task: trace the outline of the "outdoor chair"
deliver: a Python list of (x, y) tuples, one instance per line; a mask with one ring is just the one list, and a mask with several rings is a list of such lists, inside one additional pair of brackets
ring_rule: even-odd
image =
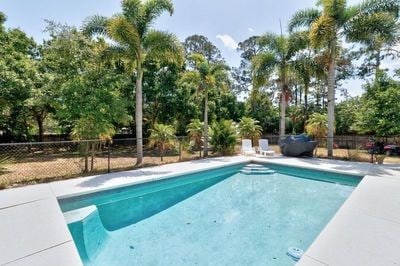
[(268, 156), (272, 156), (276, 153), (274, 151), (269, 148), (268, 141), (267, 139), (259, 139), (259, 150), (258, 150), (261, 156), (262, 155)]
[(252, 141), (249, 139), (242, 139), (242, 148), (241, 150), (243, 155), (250, 155), (255, 154), (255, 151), (253, 147), (252, 146)]

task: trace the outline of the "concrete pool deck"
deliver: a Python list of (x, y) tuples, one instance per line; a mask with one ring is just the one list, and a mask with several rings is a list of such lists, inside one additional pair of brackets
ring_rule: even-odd
[(0, 191), (0, 265), (82, 265), (78, 254), (56, 199), (127, 185), (161, 179), (190, 172), (227, 166), (232, 164), (252, 162), (271, 163), (343, 173), (348, 173), (366, 176), (360, 183), (306, 252), (297, 265), (377, 265), (400, 264), (400, 198), (400, 165), (379, 165), (331, 160), (276, 157), (266, 157), (234, 156), (190, 161), (109, 174), (80, 178)]

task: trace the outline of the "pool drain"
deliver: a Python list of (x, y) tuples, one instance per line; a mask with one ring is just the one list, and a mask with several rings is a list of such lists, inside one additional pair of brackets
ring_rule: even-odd
[(305, 252), (301, 249), (296, 247), (289, 247), (287, 253), (287, 255), (293, 259), (294, 261), (298, 261), (304, 253)]

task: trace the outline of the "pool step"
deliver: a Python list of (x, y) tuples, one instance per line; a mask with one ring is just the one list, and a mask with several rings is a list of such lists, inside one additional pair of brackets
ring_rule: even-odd
[(239, 171), (243, 174), (249, 174), (247, 175), (256, 174), (271, 174), (275, 173), (275, 171), (265, 166), (256, 164), (249, 164), (245, 166)]

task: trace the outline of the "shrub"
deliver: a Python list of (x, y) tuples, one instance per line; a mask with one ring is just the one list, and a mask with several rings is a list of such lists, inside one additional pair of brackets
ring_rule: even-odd
[(212, 129), (211, 145), (213, 146), (215, 152), (219, 153), (223, 155), (233, 155), (237, 137), (236, 134), (236, 130), (234, 124), (232, 120), (221, 120), (218, 122), (213, 124), (211, 129)]

